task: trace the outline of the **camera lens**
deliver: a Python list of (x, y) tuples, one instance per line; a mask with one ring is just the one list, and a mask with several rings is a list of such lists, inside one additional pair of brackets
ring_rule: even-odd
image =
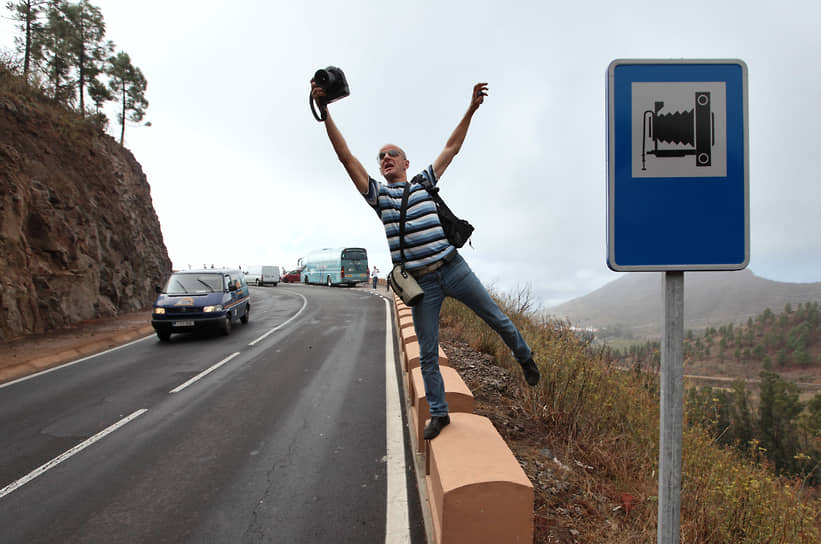
[(328, 71), (324, 69), (318, 69), (315, 74), (314, 79), (321, 87), (326, 88), (331, 83), (333, 79), (333, 75)]

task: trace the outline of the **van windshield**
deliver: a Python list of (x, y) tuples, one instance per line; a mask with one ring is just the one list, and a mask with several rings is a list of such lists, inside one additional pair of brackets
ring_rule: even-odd
[(193, 274), (188, 273), (186, 274), (173, 274), (169, 279), (165, 289), (165, 293), (170, 295), (191, 294), (218, 292), (222, 292), (224, 288), (224, 282), (223, 275), (213, 273)]

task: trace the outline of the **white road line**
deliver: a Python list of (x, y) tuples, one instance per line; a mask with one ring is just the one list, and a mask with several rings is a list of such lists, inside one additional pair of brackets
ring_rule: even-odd
[(199, 380), (210, 373), (219, 368), (240, 354), (239, 352), (235, 352), (224, 359), (208, 368), (169, 392), (170, 394), (176, 393), (181, 391), (190, 385)]
[(96, 357), (104, 355), (120, 349), (124, 348), (153, 337), (153, 332), (152, 334), (116, 347), (69, 362), (26, 376), (17, 379), (6, 383), (0, 384), (0, 389), (18, 383), (47, 374), (55, 371), (60, 370)]
[(303, 299), (303, 304), (299, 311), (293, 316), (283, 323), (272, 329), (267, 332), (247, 345), (252, 346), (260, 342), (271, 334), (279, 330), (284, 327), (300, 315), (307, 305), (307, 299), (303, 295), (299, 293), (294, 293)]
[(405, 448), (401, 409), (400, 396), (395, 366), (393, 334), (389, 301), (385, 298), (386, 318), (385, 352), (386, 372), (386, 421), (387, 475), (386, 533), (385, 538), (386, 544), (410, 543), (409, 512), (406, 479), (405, 475), (406, 469)]
[(44, 473), (82, 450), (86, 448), (145, 413), (148, 409), (141, 409), (136, 411), (86, 440), (36, 469), (27, 475), (8, 485), (0, 490), (0, 498), (6, 496)]

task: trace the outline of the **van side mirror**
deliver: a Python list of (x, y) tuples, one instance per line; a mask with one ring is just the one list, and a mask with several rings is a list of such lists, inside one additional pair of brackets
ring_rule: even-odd
[(162, 292), (162, 287), (160, 286), (155, 286), (155, 291), (157, 294), (161, 294)]

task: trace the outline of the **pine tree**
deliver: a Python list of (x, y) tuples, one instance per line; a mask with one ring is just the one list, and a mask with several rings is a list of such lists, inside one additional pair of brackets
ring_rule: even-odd
[(45, 29), (42, 21), (42, 17), (47, 0), (21, 0), (16, 3), (9, 1), (6, 5), (7, 9), (12, 12), (12, 18), (20, 24), (19, 28), (22, 32), (22, 37), (15, 37), (15, 43), (24, 60), (23, 69), (23, 78), (27, 81), (33, 64), (38, 57), (37, 47), (43, 43), (43, 36)]
[(89, 83), (88, 93), (95, 105), (95, 113), (99, 115), (104, 103), (113, 99), (113, 95), (109, 88), (97, 79), (93, 79)]
[(109, 58), (109, 64), (106, 71), (110, 78), (108, 86), (123, 106), (117, 120), (121, 125), (121, 131), (120, 144), (123, 145), (124, 140), (125, 124), (127, 120), (138, 122), (144, 118), (145, 112), (149, 104), (145, 96), (147, 82), (140, 69), (132, 65), (129, 54), (120, 52)]
[(799, 438), (795, 422), (803, 408), (803, 403), (799, 399), (799, 391), (797, 386), (785, 381), (776, 374), (771, 372), (763, 371), (759, 374), (761, 379), (758, 428), (763, 447), (767, 448), (767, 455), (779, 471), (792, 471), (796, 469), (794, 457), (799, 453)]
[(738, 379), (733, 383), (732, 403), (729, 408), (731, 424), (733, 425), (732, 434), (733, 440), (742, 445), (748, 444), (754, 437), (754, 425), (751, 404), (751, 396), (746, 390), (743, 380)]
[(797, 365), (802, 366), (807, 365), (811, 362), (811, 358), (806, 348), (800, 347), (794, 350), (793, 355), (793, 362)]
[[(82, 0), (76, 4), (61, 2), (58, 5), (71, 29), (70, 40), (71, 55), (76, 71), (76, 81), (81, 115), (85, 115), (85, 96), (86, 88), (103, 72), (105, 59), (112, 52), (114, 47), (112, 41), (104, 42), (105, 24), (100, 9), (92, 5), (86, 0)], [(98, 99), (102, 96), (98, 93)]]
[(76, 61), (73, 56), (74, 29), (65, 14), (67, 3), (55, 1), (48, 6), (46, 29), (33, 49), (43, 61), (45, 74), (51, 87), (52, 97), (56, 100), (69, 104), (73, 104), (74, 85), (70, 78), (70, 72)]

